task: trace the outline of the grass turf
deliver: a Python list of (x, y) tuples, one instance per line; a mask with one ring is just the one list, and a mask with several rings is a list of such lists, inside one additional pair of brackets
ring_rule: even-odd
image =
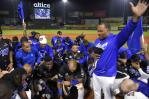
[[(72, 34), (70, 33), (75, 34), (79, 34), (83, 33), (88, 34), (95, 34), (98, 32), (96, 30), (60, 30), (61, 31), (64, 33), (62, 34)], [(25, 31), (21, 30), (3, 30), (4, 35), (18, 35), (23, 33)], [(49, 30), (27, 30), (28, 33), (32, 31), (36, 31), (42, 34), (52, 34), (50, 33), (55, 34), (58, 32), (56, 31), (60, 31), (58, 30), (59, 29), (53, 30), (47, 29)], [(148, 32), (144, 32), (145, 37), (146, 36), (149, 36), (149, 30)], [(112, 33), (116, 33), (115, 34), (119, 33), (119, 31), (112, 31)]]

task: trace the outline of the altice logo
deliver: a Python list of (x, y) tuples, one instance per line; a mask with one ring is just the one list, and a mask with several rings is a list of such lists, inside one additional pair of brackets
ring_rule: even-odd
[(33, 7), (37, 7), (46, 8), (50, 8), (50, 4), (44, 4), (42, 1), (41, 3), (39, 2), (37, 3), (32, 4), (35, 6)]

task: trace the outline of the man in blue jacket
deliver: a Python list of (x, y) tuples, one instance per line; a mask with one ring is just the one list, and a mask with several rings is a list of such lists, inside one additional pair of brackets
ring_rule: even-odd
[(29, 42), (28, 41), (24, 41), (23, 43), (22, 41), (22, 48), (18, 50), (18, 52), (16, 54), (16, 59), (17, 67), (18, 67), (22, 68), (24, 64), (28, 64), (31, 65), (32, 68), (34, 68), (34, 66), (37, 61), (39, 57), (37, 50), (32, 47), (31, 46)]
[(104, 99), (113, 99), (114, 97), (111, 93), (111, 87), (114, 82), (115, 76), (116, 76), (117, 66), (116, 68), (117, 64), (116, 65), (117, 61), (118, 53), (119, 48), (123, 46), (123, 44), (127, 41), (129, 37), (135, 29), (137, 26), (138, 21), (141, 16), (147, 10), (148, 6), (147, 2), (143, 1), (140, 0), (138, 4), (135, 7), (132, 2), (131, 4), (130, 2), (132, 13), (133, 13), (133, 17), (128, 23), (124, 29), (117, 35), (115, 35), (111, 34), (109, 30), (109, 26), (107, 24), (103, 23), (97, 26), (97, 29), (99, 37), (100, 38), (95, 41), (95, 46), (98, 47), (102, 48), (104, 51), (101, 55), (99, 60), (97, 59), (95, 63), (95, 67), (93, 77), (93, 83), (94, 95), (94, 99), (101, 99), (101, 88), (103, 91), (104, 95)]

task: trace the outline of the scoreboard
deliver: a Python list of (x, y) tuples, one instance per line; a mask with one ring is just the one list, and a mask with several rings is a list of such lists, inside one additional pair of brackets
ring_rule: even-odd
[(50, 8), (50, 4), (46, 4), (42, 2), (38, 2), (33, 4), (34, 10), (34, 15), (35, 19), (50, 19), (51, 18), (50, 15), (50, 11), (51, 13)]

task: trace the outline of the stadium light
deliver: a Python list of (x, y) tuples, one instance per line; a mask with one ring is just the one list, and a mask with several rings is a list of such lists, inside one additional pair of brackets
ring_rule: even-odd
[(64, 25), (66, 22), (65, 17), (66, 17), (65, 13), (66, 15), (66, 10), (65, 12), (66, 8), (65, 9), (66, 5), (66, 2), (67, 4), (68, 0), (62, 0), (62, 1), (64, 4), (64, 13), (63, 11), (64, 18), (63, 16), (64, 20)]
[(65, 3), (67, 3), (69, 1), (67, 0), (61, 0)]

